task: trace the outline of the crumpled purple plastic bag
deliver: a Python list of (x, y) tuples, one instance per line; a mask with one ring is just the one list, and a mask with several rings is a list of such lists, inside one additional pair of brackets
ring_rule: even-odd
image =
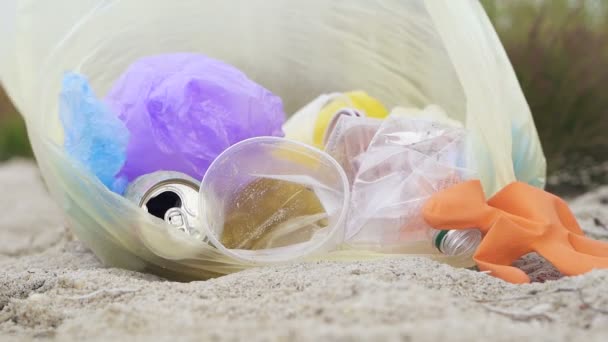
[(248, 78), (243, 72), (223, 62), (197, 54), (180, 53), (145, 57), (135, 62), (115, 83), (104, 100), (127, 126), (131, 135), (127, 149), (126, 163), (119, 174), (131, 181), (141, 175), (161, 170), (169, 170), (183, 172), (197, 179), (201, 179), (212, 161), (225, 149), (242, 140), (257, 136), (284, 136), (281, 127), (285, 118), (281, 99)]

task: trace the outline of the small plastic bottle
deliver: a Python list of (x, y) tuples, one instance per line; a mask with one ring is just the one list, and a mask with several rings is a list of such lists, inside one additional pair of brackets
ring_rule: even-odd
[(456, 256), (470, 255), (474, 254), (482, 239), (481, 231), (477, 229), (457, 230), (440, 230), (432, 229), (432, 237), (431, 241), (438, 250), (445, 255)]

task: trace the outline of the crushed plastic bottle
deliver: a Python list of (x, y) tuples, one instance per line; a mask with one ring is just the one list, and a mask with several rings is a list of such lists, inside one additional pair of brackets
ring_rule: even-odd
[(327, 146), (327, 151), (344, 167), (352, 185), (352, 198), (347, 220), (346, 243), (357, 248), (367, 248), (377, 250), (396, 248), (401, 252), (415, 253), (434, 248), (446, 255), (471, 255), (480, 243), (481, 235), (478, 229), (461, 231), (451, 230), (437, 231), (424, 222), (421, 212), (422, 205), (433, 193), (472, 177), (475, 173), (467, 167), (465, 155), (466, 132), (461, 128), (446, 121), (438, 122), (442, 111), (437, 107), (428, 107), (423, 110), (399, 110), (380, 123), (361, 117), (343, 117), (339, 119)]
[(90, 172), (96, 175), (98, 179), (112, 191), (122, 195), (127, 185), (127, 179), (123, 176), (117, 175), (125, 163), (127, 144), (129, 140), (129, 132), (124, 123), (120, 121), (102, 101), (97, 99), (86, 78), (82, 75), (75, 73), (66, 73), (63, 79), (60, 97), (60, 116), (64, 131), (64, 147), (68, 155), (80, 163)]

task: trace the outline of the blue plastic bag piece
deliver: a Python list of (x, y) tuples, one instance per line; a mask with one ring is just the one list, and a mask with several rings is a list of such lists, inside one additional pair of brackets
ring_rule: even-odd
[(126, 150), (129, 139), (129, 131), (125, 125), (102, 101), (97, 99), (86, 78), (82, 75), (70, 72), (64, 75), (60, 97), (60, 116), (64, 131), (64, 147), (68, 155), (80, 163), (112, 191), (119, 194), (123, 194), (128, 182), (124, 177), (117, 178), (116, 176), (126, 161)]

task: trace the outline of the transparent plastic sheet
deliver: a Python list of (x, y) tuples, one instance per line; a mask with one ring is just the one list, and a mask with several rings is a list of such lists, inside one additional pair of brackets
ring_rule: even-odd
[(366, 152), (368, 147), (381, 125), (383, 121), (379, 119), (364, 118), (349, 116), (341, 116), (330, 135), (325, 150), (328, 153), (342, 166), (349, 180), (349, 184), (353, 184), (360, 165), (360, 156)]
[[(506, 55), (480, 4), (474, 1), (430, 0), (363, 0), (338, 2), (319, 0), (284, 1), (280, 0), (218, 1), (183, 0), (178, 2), (158, 0), (3, 0), (0, 4), (0, 80), (26, 120), (33, 148), (43, 175), (54, 197), (63, 207), (73, 230), (105, 263), (140, 270), (146, 270), (181, 279), (202, 278), (238, 271), (251, 265), (224, 255), (210, 246), (175, 235), (164, 222), (152, 218), (128, 201), (110, 192), (99, 182), (69, 160), (62, 149), (63, 135), (58, 114), (58, 96), (64, 71), (80, 72), (88, 77), (96, 93), (103, 97), (126, 67), (138, 58), (152, 54), (182, 51), (200, 52), (236, 66), (257, 82), (282, 97), (287, 112), (293, 112), (320, 94), (360, 88), (377, 97), (389, 108), (399, 106), (423, 108), (431, 103), (441, 106), (450, 117), (464, 123), (472, 136), (476, 163), (488, 196), (515, 178), (540, 186), (544, 184), (545, 161), (529, 110)], [(348, 260), (380, 257), (378, 253), (345, 250), (314, 258)], [(433, 256), (445, 261), (453, 259)]]
[(442, 124), (424, 119), (414, 119), (403, 117), (390, 116), (382, 124), (371, 141), (366, 151), (357, 157), (359, 166), (352, 188), (351, 203), (346, 228), (345, 240), (347, 244), (356, 245), (364, 249), (383, 250), (385, 246), (399, 246), (403, 252), (420, 249), (432, 254), (434, 250), (430, 239), (431, 229), (422, 219), (422, 206), (432, 194), (475, 176), (475, 171), (466, 168), (466, 133), (464, 129)]
[[(345, 245), (358, 249), (409, 254), (417, 253), (454, 255), (463, 260), (471, 257), (481, 237), (479, 230), (444, 232), (433, 229), (422, 220), (421, 207), (432, 194), (462, 181), (475, 177), (475, 172), (467, 167), (466, 132), (459, 122), (449, 119), (440, 107), (433, 105), (423, 109), (396, 107), (386, 120), (375, 120), (363, 117), (344, 116), (340, 117), (329, 138), (326, 151), (340, 163), (348, 176), (352, 197), (346, 224)], [(445, 237), (438, 244), (437, 237)]]

